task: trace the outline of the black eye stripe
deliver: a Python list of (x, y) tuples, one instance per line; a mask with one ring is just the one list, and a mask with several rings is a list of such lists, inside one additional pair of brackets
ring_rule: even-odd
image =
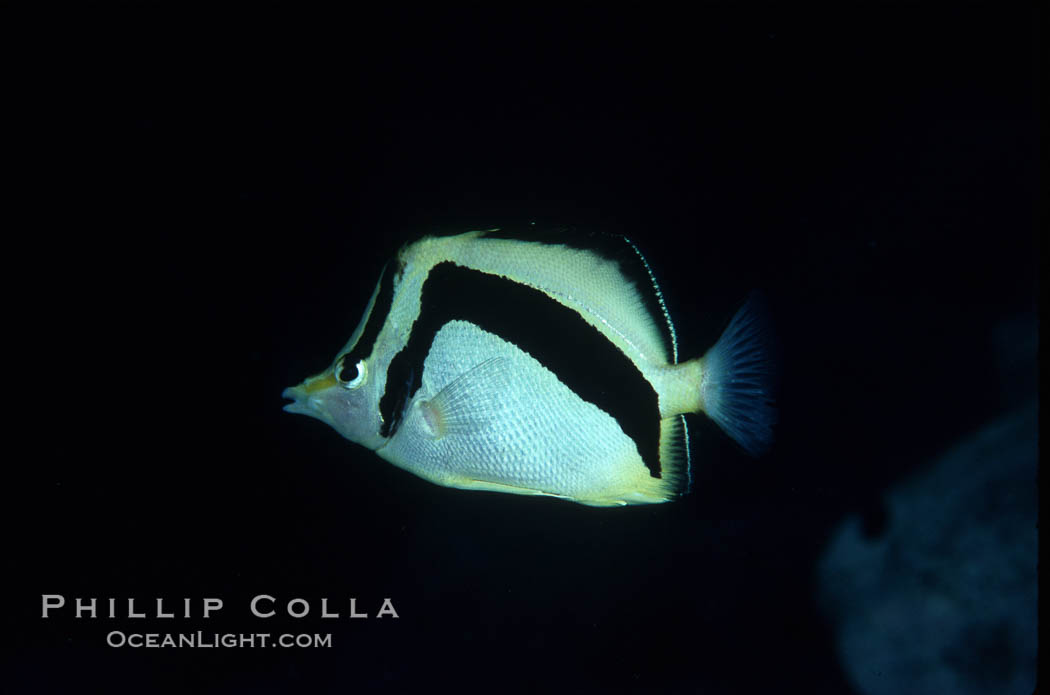
[(343, 383), (348, 383), (356, 378), (359, 374), (358, 361), (350, 361), (351, 354), (349, 353), (340, 359), (336, 372), (336, 378)]
[(338, 371), (345, 369), (349, 370), (354, 368), (358, 362), (369, 357), (372, 353), (379, 334), (388, 317), (393, 299), (395, 274), (388, 264), (384, 269), (380, 281), (379, 290), (362, 332), (353, 348), (342, 357), (343, 362)]

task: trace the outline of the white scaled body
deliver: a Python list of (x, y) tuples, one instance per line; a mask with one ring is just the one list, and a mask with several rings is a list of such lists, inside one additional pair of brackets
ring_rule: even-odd
[(658, 479), (651, 477), (634, 444), (610, 415), (578, 397), (538, 361), (502, 339), (466, 322), (454, 321), (445, 325), (438, 333), (423, 366), (422, 387), (409, 405), (404, 422), (388, 443), (376, 451), (382, 458), (436, 483), (457, 488), (554, 495), (598, 505), (664, 501)]

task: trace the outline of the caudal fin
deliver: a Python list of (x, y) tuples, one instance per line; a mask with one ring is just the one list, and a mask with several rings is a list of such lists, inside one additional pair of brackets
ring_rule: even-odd
[(772, 440), (772, 428), (776, 421), (776, 411), (773, 405), (773, 389), (775, 370), (772, 332), (764, 305), (759, 295), (754, 293), (735, 315), (718, 341), (702, 358), (701, 407), (721, 428), (750, 454), (756, 456), (768, 450)]

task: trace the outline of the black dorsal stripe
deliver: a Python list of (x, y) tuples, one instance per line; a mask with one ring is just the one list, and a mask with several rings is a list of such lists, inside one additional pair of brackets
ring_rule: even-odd
[(379, 404), (383, 421), (392, 425), (383, 436), (393, 436), (406, 389), (412, 395), (419, 387), (423, 363), (438, 330), (451, 320), (465, 320), (516, 345), (549, 369), (570, 389), (614, 418), (638, 447), (641, 456), (653, 477), (661, 477), (659, 459), (660, 421), (658, 397), (651, 385), (625, 354), (573, 310), (558, 303), (542, 292), (505, 278), (444, 262), (436, 265), (430, 272), (422, 288), (420, 316), (414, 324), (408, 344), (391, 362), (387, 377), (388, 387)]
[(484, 237), (563, 245), (572, 248), (590, 251), (607, 260), (616, 262), (625, 279), (634, 284), (646, 311), (655, 321), (667, 350), (668, 360), (673, 360), (675, 339), (669, 318), (665, 313), (654, 278), (636, 247), (623, 234), (588, 231), (567, 227), (556, 227), (552, 228), (529, 225), (503, 228), (487, 232)]
[(386, 321), (391, 307), (394, 292), (395, 268), (389, 262), (383, 269), (379, 283), (379, 289), (376, 299), (362, 332), (354, 346), (342, 361), (345, 366), (351, 368), (360, 360), (367, 358), (372, 354), (379, 333)]

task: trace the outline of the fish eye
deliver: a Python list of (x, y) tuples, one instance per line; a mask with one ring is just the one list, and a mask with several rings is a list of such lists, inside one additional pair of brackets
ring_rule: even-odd
[(340, 384), (346, 388), (351, 389), (357, 388), (363, 384), (366, 372), (366, 366), (364, 360), (357, 361), (356, 364), (350, 364), (347, 359), (348, 355), (344, 355), (337, 363), (335, 371), (335, 375)]

